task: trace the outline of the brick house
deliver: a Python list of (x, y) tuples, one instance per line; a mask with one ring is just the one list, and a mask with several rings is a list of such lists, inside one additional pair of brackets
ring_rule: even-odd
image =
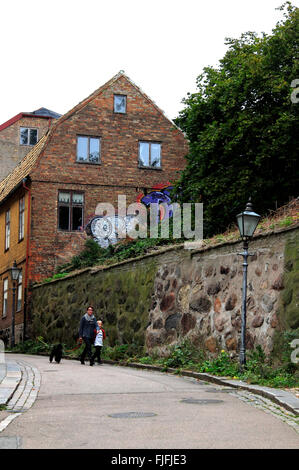
[(41, 108), (30, 113), (26, 113), (22, 112), (0, 125), (0, 181), (7, 176), (48, 130), (51, 126), (61, 115), (45, 108)]
[(0, 184), (0, 248), (1, 252), (0, 271), (0, 336), (8, 336), (11, 323), (12, 297), (9, 269), (15, 260), (22, 273), (17, 287), (16, 304), (16, 341), (22, 338), (26, 316), (26, 302), (32, 282), (37, 282), (52, 275), (57, 265), (64, 263), (83, 248), (87, 236), (78, 227), (86, 225), (94, 213), (98, 203), (107, 201), (117, 207), (118, 195), (126, 195), (127, 204), (135, 202), (140, 193), (164, 182), (178, 180), (178, 174), (185, 166), (185, 158), (188, 148), (183, 133), (170, 121), (151, 99), (140, 90), (124, 73), (120, 72), (105, 84), (55, 122), (47, 132), (6, 178)]

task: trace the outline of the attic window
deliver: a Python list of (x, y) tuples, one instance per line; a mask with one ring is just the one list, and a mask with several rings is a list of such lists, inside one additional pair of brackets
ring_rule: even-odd
[(36, 144), (38, 140), (38, 130), (33, 128), (20, 127), (20, 145), (30, 145), (32, 146)]
[(124, 95), (114, 95), (114, 112), (117, 113), (125, 114), (126, 112), (126, 98), (128, 98)]

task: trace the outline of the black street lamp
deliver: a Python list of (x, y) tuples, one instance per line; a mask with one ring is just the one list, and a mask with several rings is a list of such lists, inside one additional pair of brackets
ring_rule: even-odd
[(244, 211), (237, 215), (237, 219), (240, 235), (243, 241), (243, 253), (237, 253), (243, 257), (243, 275), (242, 298), (241, 334), (240, 359), (240, 369), (242, 372), (246, 363), (246, 311), (247, 289), (247, 270), (248, 264), (247, 262), (248, 258), (251, 254), (248, 253), (248, 249), (249, 241), (252, 237), (260, 219), (260, 215), (256, 214), (252, 209), (251, 198), (250, 198)]
[(16, 284), (17, 280), (18, 282), (19, 275), (21, 270), (17, 267), (16, 262), (15, 260), (10, 270), (11, 279), (13, 283), (13, 292), (12, 313), (12, 322), (11, 343), (11, 347), (13, 348), (15, 344), (15, 302)]

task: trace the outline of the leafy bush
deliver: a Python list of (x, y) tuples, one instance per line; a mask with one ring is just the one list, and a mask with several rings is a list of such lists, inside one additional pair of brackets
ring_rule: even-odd
[(237, 363), (231, 359), (228, 353), (222, 350), (219, 356), (214, 359), (205, 361), (197, 366), (197, 370), (200, 372), (204, 372), (213, 374), (217, 375), (228, 376), (236, 376), (238, 373), (239, 367)]
[(58, 274), (54, 274), (52, 277), (44, 279), (43, 283), (44, 282), (51, 282), (51, 281), (65, 277), (68, 274), (66, 273), (56, 273)]
[(36, 340), (32, 340), (30, 339), (19, 343), (12, 348), (7, 349), (13, 352), (27, 354), (38, 354), (42, 352), (49, 352), (51, 348), (51, 345), (47, 344), (44, 340), (42, 336), (36, 338)]
[(103, 359), (108, 359), (116, 361), (129, 361), (135, 359), (142, 354), (143, 347), (137, 345), (133, 343), (131, 344), (116, 345), (115, 347), (104, 346), (102, 355)]
[(57, 268), (57, 272), (61, 274), (65, 274), (74, 270), (96, 265), (116, 263), (123, 260), (136, 257), (146, 253), (150, 249), (155, 246), (166, 244), (172, 242), (173, 244), (173, 240), (163, 239), (159, 239), (145, 238), (147, 239), (125, 240), (113, 245), (111, 245), (105, 249), (99, 246), (97, 242), (92, 239), (88, 239), (85, 243), (85, 248), (80, 254), (73, 257), (72, 258), (69, 263), (62, 265)]
[(176, 368), (187, 367), (191, 367), (197, 362), (203, 360), (204, 354), (195, 347), (193, 343), (188, 340), (184, 340), (182, 343), (171, 348), (169, 356), (162, 362), (165, 367)]

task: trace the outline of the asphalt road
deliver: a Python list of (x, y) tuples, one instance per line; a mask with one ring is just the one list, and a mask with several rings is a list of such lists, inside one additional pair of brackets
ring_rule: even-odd
[(13, 420), (0, 435), (2, 440), (6, 437), (8, 442), (15, 439), (20, 449), (245, 449), (299, 449), (299, 434), (291, 426), (275, 416), (240, 399), (237, 392), (225, 392), (221, 386), (217, 386), (194, 379), (167, 374), (104, 364), (100, 366), (81, 365), (79, 361), (63, 360), (61, 364), (50, 364), (47, 357), (18, 355), (19, 359), (30, 364), (38, 369), (41, 375), (41, 384), (36, 401), (30, 409)]

